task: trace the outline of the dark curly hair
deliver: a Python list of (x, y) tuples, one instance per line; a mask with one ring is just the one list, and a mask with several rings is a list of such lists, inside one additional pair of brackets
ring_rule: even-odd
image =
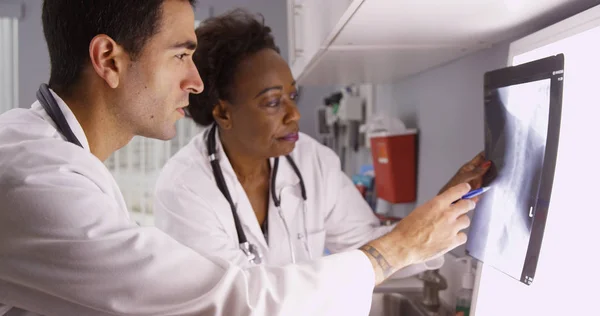
[(222, 15), (205, 20), (196, 30), (198, 45), (193, 57), (194, 62), (204, 83), (204, 91), (199, 94), (190, 95), (189, 105), (187, 111), (196, 123), (202, 126), (207, 126), (214, 122), (212, 111), (220, 100), (232, 101), (232, 86), (238, 65), (247, 57), (264, 49), (272, 49), (280, 53), (279, 47), (275, 45), (273, 36), (269, 27), (264, 24), (264, 17), (259, 14), (259, 18), (242, 9), (235, 9)]

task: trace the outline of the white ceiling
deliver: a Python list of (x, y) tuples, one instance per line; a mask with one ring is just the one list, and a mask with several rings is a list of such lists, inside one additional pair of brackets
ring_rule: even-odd
[(322, 85), (339, 84), (348, 84), (360, 82), (377, 83), (393, 82), (401, 79), (402, 77), (417, 73), (434, 65), (442, 64), (450, 59), (461, 57), (473, 52), (473, 50), (465, 51), (456, 47), (438, 47), (434, 49), (422, 48), (345, 50), (330, 49), (325, 51), (318, 61), (318, 65), (301, 77), (300, 84)]
[(351, 43), (358, 45), (387, 44), (416, 45), (468, 45), (482, 42), (491, 43), (501, 41), (521, 34), (529, 24), (542, 24), (565, 11), (569, 7), (577, 6), (587, 8), (600, 1), (578, 0), (402, 0), (366, 0), (334, 42), (335, 46)]
[(375, 83), (397, 81), (409, 76), (443, 64), (507, 40), (514, 40), (599, 4), (600, 0), (364, 0), (360, 7), (330, 44), (299, 78), (300, 84), (345, 84), (366, 82)]

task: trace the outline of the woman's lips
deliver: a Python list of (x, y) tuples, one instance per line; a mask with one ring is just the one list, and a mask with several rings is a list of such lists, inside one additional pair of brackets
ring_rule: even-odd
[(288, 141), (292, 142), (296, 142), (299, 138), (299, 137), (298, 133), (290, 133), (285, 136), (280, 138), (280, 140)]

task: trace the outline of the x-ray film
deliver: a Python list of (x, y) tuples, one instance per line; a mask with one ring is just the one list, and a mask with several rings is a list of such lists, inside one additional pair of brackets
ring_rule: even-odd
[(564, 59), (563, 54), (512, 67), (508, 67), (486, 73), (484, 81), (485, 155), (493, 164), (484, 178), (483, 186), (490, 186), (490, 190), (481, 196), (473, 217), (466, 248), (469, 255), (528, 285), (533, 281), (544, 230), (552, 188), (557, 153), (561, 112)]

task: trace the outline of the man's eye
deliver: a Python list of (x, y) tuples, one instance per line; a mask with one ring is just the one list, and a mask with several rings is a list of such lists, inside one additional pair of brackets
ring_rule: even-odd
[(185, 57), (190, 55), (186, 53), (184, 53), (182, 54), (176, 55), (176, 59), (177, 58), (181, 60)]

